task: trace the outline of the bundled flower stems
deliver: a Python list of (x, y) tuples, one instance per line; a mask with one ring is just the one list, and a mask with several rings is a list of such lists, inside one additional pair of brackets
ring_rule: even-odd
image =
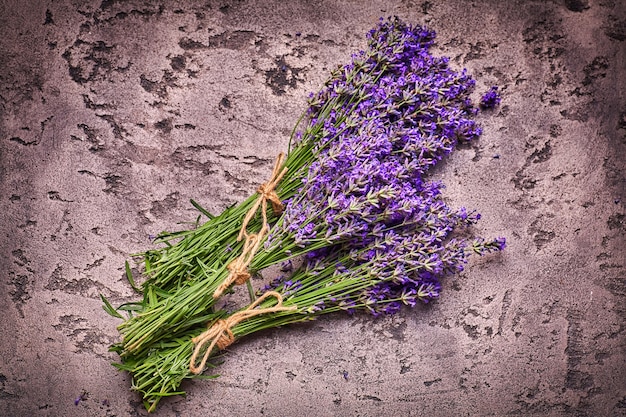
[[(457, 143), (475, 140), (482, 131), (473, 119), (478, 110), (468, 98), (476, 82), (465, 72), (451, 69), (447, 58), (431, 56), (429, 49), (435, 40), (435, 32), (394, 19), (383, 20), (367, 34), (367, 49), (354, 55), (350, 63), (334, 71), (319, 93), (309, 95), (309, 107), (294, 130), (288, 154), (278, 156), (273, 171), (252, 197), (214, 217), (193, 203), (209, 220), (195, 229), (158, 236), (164, 247), (143, 253), (146, 280), (139, 289), (144, 299), (114, 308), (103, 298), (107, 312), (125, 320), (118, 327), (123, 339), (112, 347), (122, 360), (115, 366), (132, 374), (132, 388), (142, 394), (146, 408), (152, 412), (162, 397), (185, 393), (180, 390), (181, 381), (190, 378), (215, 378), (202, 374), (217, 354), (240, 338), (265, 329), (311, 320), (328, 313), (365, 311), (375, 316), (397, 313), (403, 305), (410, 306), (439, 297), (441, 278), (461, 271), (471, 253), (481, 254), (504, 249), (505, 238), (485, 239), (471, 235), (471, 226), (481, 217), (477, 213), (449, 207), (442, 197), (443, 184), (428, 179), (427, 171), (453, 150)], [(251, 304), (231, 313), (217, 307), (216, 302), (240, 283), (249, 286)], [(248, 278), (271, 265), (281, 265), (282, 274), (255, 292)], [(494, 87), (480, 103), (483, 108), (495, 107), (500, 99)], [(135, 286), (127, 264), (127, 275)]]

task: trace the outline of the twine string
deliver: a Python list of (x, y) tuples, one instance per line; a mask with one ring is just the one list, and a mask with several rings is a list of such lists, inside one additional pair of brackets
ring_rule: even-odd
[(263, 226), (269, 227), (267, 219), (267, 201), (271, 202), (275, 214), (280, 214), (284, 208), (280, 199), (275, 190), (276, 187), (287, 171), (287, 168), (280, 169), (284, 161), (285, 155), (281, 152), (278, 156), (275, 162), (270, 179), (267, 182), (260, 185), (257, 190), (259, 196), (244, 218), (240, 232), (238, 236), (238, 242), (247, 236), (247, 228), (248, 224), (252, 219), (256, 213), (260, 206), (263, 222)]
[[(276, 187), (287, 171), (286, 167), (281, 169), (285, 156), (281, 152), (276, 159), (270, 179), (267, 182), (260, 185), (257, 191), (259, 196), (244, 218), (237, 240), (240, 241), (245, 238), (241, 255), (226, 266), (229, 271), (229, 275), (217, 288), (214, 292), (213, 297), (215, 299), (219, 298), (233, 283), (239, 285), (245, 284), (251, 277), (248, 268), (264, 237), (269, 231), (269, 225), (267, 217), (267, 202), (270, 201), (275, 214), (279, 214), (284, 208), (282, 203), (275, 190)], [(262, 226), (259, 232), (255, 234), (248, 234), (247, 229), (248, 224), (256, 214), (259, 207), (261, 208), (262, 222)]]
[[(223, 350), (232, 344), (235, 340), (232, 328), (243, 321), (259, 315), (277, 312), (297, 310), (297, 306), (291, 306), (287, 307), (283, 306), (283, 298), (277, 291), (268, 291), (252, 303), (246, 309), (235, 313), (225, 319), (220, 319), (215, 322), (204, 332), (192, 339), (195, 346), (190, 362), (189, 370), (194, 374), (200, 374), (204, 369), (207, 361), (213, 349), (216, 347), (220, 350)], [(256, 309), (267, 297), (272, 297), (276, 298), (277, 302), (275, 306), (266, 308)], [(196, 361), (202, 349), (208, 343), (210, 343), (205, 352), (198, 367)]]

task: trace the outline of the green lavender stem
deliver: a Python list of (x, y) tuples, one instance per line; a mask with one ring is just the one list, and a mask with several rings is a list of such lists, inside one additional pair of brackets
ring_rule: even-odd
[[(194, 347), (191, 339), (207, 329), (206, 322), (210, 324), (227, 315), (223, 310), (196, 318), (193, 326), (181, 332), (171, 334), (167, 341), (162, 341), (152, 345), (152, 349), (146, 354), (133, 355), (123, 358), (123, 363), (116, 366), (121, 369), (129, 372), (133, 379), (132, 388), (141, 393), (148, 409), (153, 410), (162, 397), (181, 394), (180, 385), (184, 379), (199, 378), (188, 370)], [(333, 298), (348, 297), (377, 282), (368, 277), (368, 266), (363, 266), (354, 271), (354, 278), (337, 280), (334, 275), (335, 268), (331, 266), (315, 272), (301, 268), (294, 273), (293, 278), (302, 282), (302, 288), (292, 295), (286, 298), (283, 304), (284, 307), (296, 306), (297, 310), (272, 313), (251, 318), (236, 325), (231, 330), (237, 340), (261, 331), (291, 324), (313, 320), (319, 315), (333, 313), (342, 309), (338, 306), (330, 306), (323, 310), (312, 311), (319, 302)], [(259, 309), (271, 307), (277, 303), (271, 298), (260, 304)], [(222, 353), (216, 350), (210, 354), (214, 356)], [(119, 352), (121, 347), (114, 349)], [(356, 308), (362, 307), (356, 304)]]

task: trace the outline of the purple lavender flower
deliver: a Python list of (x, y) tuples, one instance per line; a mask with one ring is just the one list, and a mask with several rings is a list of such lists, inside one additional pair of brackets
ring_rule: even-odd
[(75, 406), (78, 406), (80, 402), (85, 400), (86, 398), (87, 400), (87, 392), (83, 390), (81, 393), (74, 401)]
[(486, 240), (483, 238), (475, 238), (472, 243), (472, 250), (481, 256), (485, 254), (497, 251), (502, 251), (506, 246), (506, 239), (503, 237), (498, 237), (491, 240)]
[(500, 95), (499, 95), (497, 86), (492, 86), (488, 92), (483, 95), (480, 101), (480, 108), (484, 110), (493, 108), (498, 105), (501, 101)]
[[(351, 313), (362, 308), (374, 315), (395, 314), (403, 304), (413, 306), (419, 301), (428, 302), (439, 297), (441, 278), (463, 270), (469, 250), (482, 254), (504, 248), (504, 239), (466, 241), (452, 237), (454, 230), (477, 223), (481, 215), (463, 208), (454, 211), (442, 199), (443, 184), (427, 180), (428, 171), (454, 149), (457, 143), (475, 140), (482, 131), (473, 119), (477, 111), (472, 105), (469, 96), (476, 84), (465, 70), (456, 71), (449, 67), (449, 59), (432, 56), (428, 51), (435, 39), (435, 33), (419, 26), (410, 26), (395, 18), (382, 22), (368, 34), (368, 50), (354, 55), (351, 63), (334, 72), (321, 91), (309, 97), (308, 123), (297, 137), (299, 141), (312, 137), (315, 141), (315, 161), (310, 165), (299, 192), (287, 202), (284, 215), (275, 226), (266, 248), (271, 251), (273, 247), (296, 248), (306, 254), (303, 267), (293, 272), (292, 277), (268, 286), (294, 297), (312, 291), (319, 285), (340, 287), (353, 280), (358, 289), (322, 300), (325, 312), (341, 309)], [(479, 104), (492, 107), (501, 101), (494, 86)], [(321, 304), (311, 304), (306, 314), (321, 314)], [(333, 107), (334, 99), (353, 96), (340, 107)]]
[(293, 271), (293, 264), (292, 260), (288, 260), (286, 261), (281, 263), (280, 267), (280, 271), (283, 272), (289, 272)]
[(506, 238), (504, 237), (498, 237), (494, 239), (493, 240), (493, 245), (495, 250), (500, 251), (504, 250), (506, 246)]

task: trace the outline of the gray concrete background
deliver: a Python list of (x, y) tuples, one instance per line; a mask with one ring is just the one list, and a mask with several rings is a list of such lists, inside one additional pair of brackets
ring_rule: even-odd
[[(626, 158), (626, 11), (622, 0), (489, 1), (164, 1), (32, 1), (0, 0), (0, 168), (1, 252), (0, 416), (144, 416), (139, 396), (129, 391), (129, 378), (109, 365), (117, 358), (106, 349), (117, 340), (116, 321), (102, 312), (100, 292), (117, 304), (134, 297), (122, 274), (128, 254), (151, 248), (149, 236), (196, 218), (188, 199), (194, 198), (214, 213), (250, 195), (270, 170), (274, 156), (286, 148), (289, 133), (305, 104), (306, 93), (317, 90), (332, 68), (349, 60), (350, 53), (364, 47), (364, 35), (380, 17), (395, 14), (409, 22), (426, 23), (438, 32), (436, 54), (451, 56), (454, 68), (467, 68), (477, 80), (476, 98), (494, 83), (502, 88), (504, 102), (496, 111), (479, 116), (485, 132), (476, 144), (459, 150), (434, 174), (446, 181), (449, 202), (478, 209), (484, 216), (477, 229), (485, 236), (505, 235), (510, 243), (504, 254), (474, 261), (463, 274), (447, 282), (439, 302), (387, 318), (332, 316), (308, 325), (268, 332), (233, 345), (217, 380), (186, 383), (187, 396), (162, 401), (157, 416), (313, 415), (552, 416), (626, 416), (625, 162)], [(73, 399), (86, 392), (78, 406)]]

